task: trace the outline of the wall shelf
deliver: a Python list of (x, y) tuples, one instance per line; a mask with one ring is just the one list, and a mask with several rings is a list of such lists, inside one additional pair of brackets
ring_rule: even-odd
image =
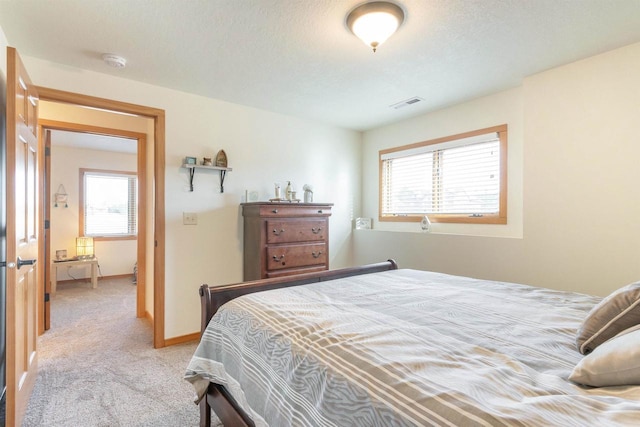
[(194, 175), (196, 169), (203, 170), (212, 170), (219, 171), (220, 175), (220, 193), (224, 193), (224, 180), (226, 176), (226, 171), (232, 171), (232, 168), (226, 167), (211, 166), (188, 164), (182, 164), (182, 167), (189, 170), (189, 177), (190, 191), (192, 192), (194, 191), (193, 182)]

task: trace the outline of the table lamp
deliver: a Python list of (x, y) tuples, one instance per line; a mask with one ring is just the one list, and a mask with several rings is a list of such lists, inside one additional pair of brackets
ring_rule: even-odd
[(76, 253), (78, 259), (90, 259), (94, 257), (94, 242), (92, 237), (76, 237)]

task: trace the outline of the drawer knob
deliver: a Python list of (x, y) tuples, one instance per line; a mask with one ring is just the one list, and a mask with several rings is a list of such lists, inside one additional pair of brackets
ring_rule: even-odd
[(277, 214), (278, 213), (278, 209), (274, 209), (273, 208), (272, 213)]
[(275, 255), (272, 257), (274, 261), (278, 262), (284, 259), (285, 257), (284, 253), (283, 255), (279, 256)]
[(320, 227), (316, 227), (318, 228), (313, 227), (315, 228), (312, 228), (312, 232), (313, 234), (317, 234), (323, 229)]
[(273, 234), (277, 236), (281, 235), (285, 231), (284, 229), (280, 229), (278, 232), (278, 230), (274, 228), (273, 230)]
[(323, 212), (323, 210), (318, 210), (317, 212), (318, 214), (322, 214)]
[(321, 256), (322, 252), (323, 251), (320, 251), (316, 252), (312, 252), (313, 259), (314, 258), (319, 258)]

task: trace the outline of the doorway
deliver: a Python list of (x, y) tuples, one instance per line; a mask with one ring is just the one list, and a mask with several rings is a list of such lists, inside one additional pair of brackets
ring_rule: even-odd
[[(105, 234), (95, 238), (91, 248), (97, 257), (100, 275), (111, 277), (115, 275), (136, 276), (136, 317), (148, 317), (145, 300), (146, 288), (146, 228), (136, 226), (144, 223), (147, 216), (146, 153), (146, 134), (110, 128), (102, 128), (75, 123), (39, 119), (39, 124), (45, 147), (44, 177), (45, 199), (43, 206), (45, 225), (45, 283), (55, 283), (60, 279), (77, 278), (71, 274), (71, 267), (79, 267), (85, 272), (92, 270), (92, 281), (96, 279), (96, 268), (80, 263), (65, 263), (56, 261), (69, 259), (74, 256), (76, 236), (83, 236), (100, 231)], [(98, 197), (105, 195), (105, 185), (115, 185), (116, 195), (124, 199), (114, 204), (110, 199), (92, 201), (96, 204), (104, 204), (107, 209), (93, 212), (83, 208), (91, 202), (85, 196)], [(50, 329), (51, 298), (45, 299), (44, 330)], [(85, 182), (99, 181), (102, 188), (98, 192), (82, 191)], [(55, 106), (45, 101), (40, 104), (44, 115)], [(57, 113), (63, 116), (78, 116), (68, 109)], [(93, 120), (99, 119), (108, 113), (100, 113)], [(140, 119), (143, 128), (147, 120)], [(51, 285), (50, 295), (56, 291)]]
[[(145, 270), (152, 279), (146, 280), (145, 297), (139, 301), (146, 305), (144, 314), (153, 322), (153, 342), (155, 348), (165, 347), (164, 330), (164, 260), (165, 252), (164, 215), (164, 177), (165, 115), (164, 110), (143, 106), (40, 87), (38, 87), (40, 100), (138, 116), (151, 119), (151, 130), (146, 134), (153, 134), (144, 142), (148, 155), (145, 167), (147, 172), (145, 177), (138, 182), (146, 184), (149, 189), (147, 200), (148, 209), (144, 221), (147, 225), (147, 233), (145, 239), (139, 239), (139, 245), (144, 245), (145, 259)], [(46, 279), (39, 290), (42, 304), (39, 308), (40, 313), (45, 313), (45, 294), (50, 292), (49, 283)], [(42, 221), (41, 233), (45, 236), (44, 221)], [(142, 272), (142, 266), (138, 264), (138, 275)], [(40, 333), (44, 333), (44, 323), (40, 327)], [(40, 256), (44, 258), (44, 244)], [(95, 133), (102, 133), (106, 130), (102, 128)]]

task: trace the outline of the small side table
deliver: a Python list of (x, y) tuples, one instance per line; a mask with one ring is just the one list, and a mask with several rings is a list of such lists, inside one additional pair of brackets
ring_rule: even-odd
[(98, 276), (98, 260), (94, 257), (95, 258), (77, 260), (57, 261), (52, 262), (51, 275), (51, 294), (55, 294), (57, 286), (57, 267), (82, 266), (91, 265), (91, 278), (92, 288), (97, 288)]

